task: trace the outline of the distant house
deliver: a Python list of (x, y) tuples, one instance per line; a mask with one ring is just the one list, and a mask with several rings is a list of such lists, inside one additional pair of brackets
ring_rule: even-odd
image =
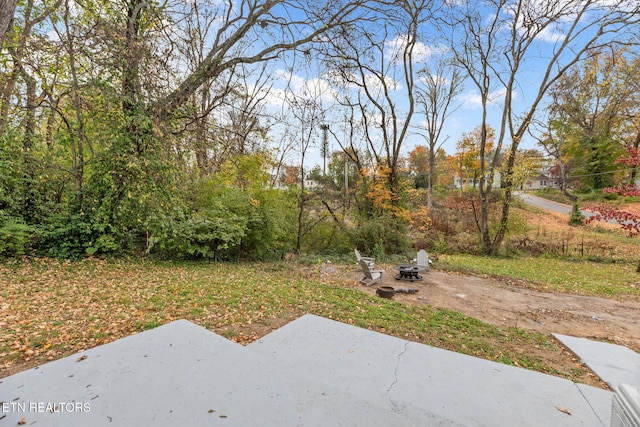
[[(480, 180), (476, 178), (468, 177), (461, 178), (460, 176), (454, 174), (453, 178), (454, 188), (459, 189), (478, 188)], [(493, 181), (492, 188), (500, 188), (501, 184), (501, 176), (500, 172), (496, 171), (494, 175), (494, 179)]]
[(308, 190), (315, 190), (321, 187), (320, 183), (314, 179), (306, 177), (304, 182), (305, 188)]
[(542, 174), (532, 178), (526, 179), (522, 186), (522, 190), (536, 190), (541, 189), (547, 187), (557, 187), (556, 179), (550, 177), (546, 175)]
[[(301, 185), (300, 181), (295, 175), (290, 173), (287, 175), (283, 170), (278, 174), (271, 174), (271, 181), (273, 188), (284, 190), (292, 187), (293, 186), (300, 187)], [(304, 181), (305, 189), (310, 190), (318, 190), (321, 186), (320, 182), (310, 177), (306, 177)], [(294, 171), (295, 174), (298, 171)]]

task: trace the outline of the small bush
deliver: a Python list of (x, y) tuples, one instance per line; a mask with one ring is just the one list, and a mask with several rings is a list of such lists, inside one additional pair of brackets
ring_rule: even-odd
[(529, 230), (529, 226), (525, 219), (516, 211), (512, 210), (510, 213), (507, 224), (507, 231), (509, 235), (513, 235), (524, 234)]
[(24, 255), (29, 248), (34, 229), (20, 220), (21, 219), (9, 218), (0, 224), (0, 258), (17, 257)]
[(87, 248), (92, 247), (91, 243), (95, 236), (91, 225), (81, 214), (68, 214), (64, 213), (54, 217), (41, 234), (41, 243), (38, 248), (45, 253), (41, 255), (57, 258), (68, 259), (81, 259), (87, 255)]
[(569, 221), (569, 225), (574, 226), (579, 226), (584, 225), (584, 220), (583, 218), (577, 202), (573, 204), (573, 205)]

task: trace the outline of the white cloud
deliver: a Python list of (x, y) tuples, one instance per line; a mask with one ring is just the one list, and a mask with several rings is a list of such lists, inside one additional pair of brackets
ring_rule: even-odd
[(550, 26), (547, 26), (540, 32), (536, 38), (541, 41), (550, 42), (555, 42), (563, 40), (565, 38), (565, 34)]
[[(430, 46), (418, 41), (416, 41), (412, 52), (414, 63), (425, 62), (433, 55), (441, 54), (446, 52), (447, 49), (444, 45)], [(394, 39), (385, 43), (387, 50), (387, 55), (392, 63), (398, 63), (402, 62), (403, 51), (408, 43), (408, 38), (404, 35), (399, 35)]]
[(381, 92), (385, 85), (389, 91), (394, 91), (399, 90), (401, 87), (400, 83), (389, 76), (383, 76), (382, 79), (378, 76), (373, 74), (368, 74), (364, 76), (364, 83), (368, 89), (372, 92)]
[[(314, 78), (308, 80), (301, 76), (289, 72), (281, 69), (275, 71), (276, 81), (276, 87), (272, 87), (265, 96), (264, 102), (267, 106), (276, 107), (281, 107), (294, 96), (299, 98), (317, 101), (334, 101), (338, 95), (325, 78)], [(282, 89), (288, 86), (288, 89)]]
[(286, 99), (286, 93), (284, 90), (276, 88), (268, 88), (261, 90), (259, 95), (263, 97), (263, 104), (267, 107), (281, 108), (284, 104)]
[[(470, 92), (465, 93), (458, 96), (458, 100), (463, 107), (469, 109), (476, 109), (482, 107), (482, 98), (479, 92), (474, 90)], [(487, 101), (487, 105), (496, 105), (502, 102), (505, 99), (506, 91), (505, 87), (500, 89), (489, 93)], [(512, 96), (515, 100), (516, 96), (516, 92), (512, 92)]]
[(285, 70), (279, 69), (274, 72), (278, 81), (287, 86), (291, 88), (294, 92), (298, 92), (306, 85), (305, 80), (303, 77), (293, 74)]
[(416, 79), (421, 83), (428, 87), (443, 86), (447, 86), (451, 84), (451, 80), (444, 77), (433, 74), (428, 75), (422, 74)]

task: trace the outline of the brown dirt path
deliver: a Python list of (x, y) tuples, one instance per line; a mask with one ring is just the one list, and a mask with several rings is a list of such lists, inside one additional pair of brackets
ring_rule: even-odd
[[(609, 342), (625, 346), (640, 353), (640, 298), (634, 298), (621, 301), (610, 299), (558, 293), (547, 293), (528, 289), (512, 280), (504, 280), (431, 270), (424, 275), (425, 279), (413, 283), (391, 279), (385, 279), (385, 285), (418, 288), (418, 292), (414, 294), (396, 294), (393, 299), (407, 304), (418, 305), (430, 304), (434, 307), (454, 310), (495, 325), (514, 327), (547, 334), (555, 333)], [(362, 287), (365, 292), (375, 295), (375, 286), (370, 288)]]

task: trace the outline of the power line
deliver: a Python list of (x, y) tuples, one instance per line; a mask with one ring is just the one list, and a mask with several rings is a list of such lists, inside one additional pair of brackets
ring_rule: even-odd
[(575, 178), (590, 177), (609, 174), (612, 174), (620, 172), (625, 172), (634, 170), (634, 168), (626, 168), (628, 169), (623, 169), (611, 171), (595, 173), (591, 174), (579, 175), (572, 175), (566, 177), (568, 178)]

